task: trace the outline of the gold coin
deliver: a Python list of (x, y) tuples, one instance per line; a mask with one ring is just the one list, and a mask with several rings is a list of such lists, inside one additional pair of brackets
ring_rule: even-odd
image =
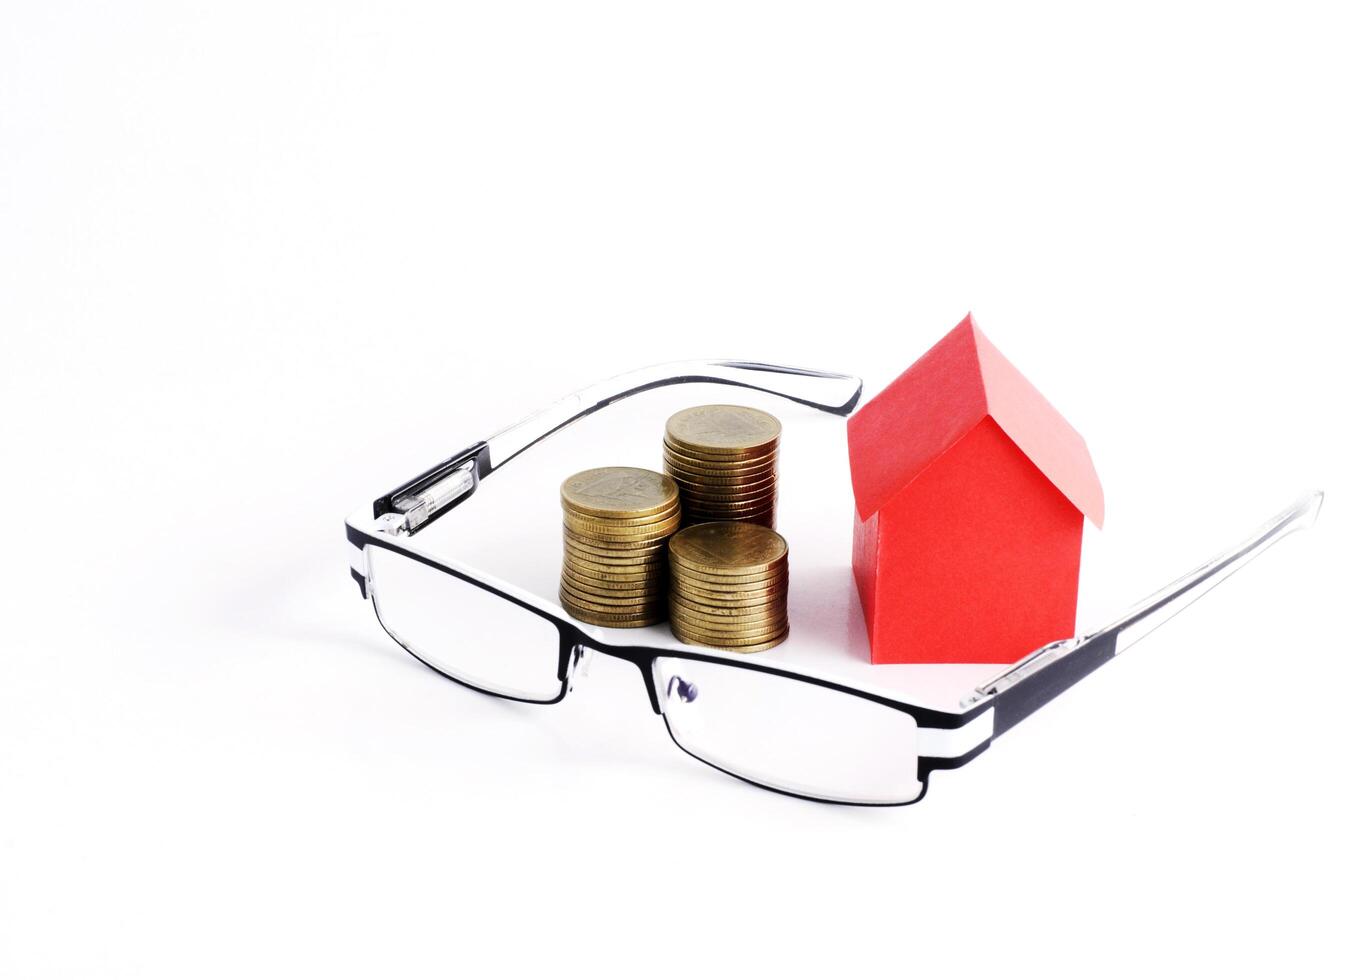
[(613, 529), (629, 529), (667, 522), (680, 510), (679, 498), (671, 508), (653, 515), (638, 517), (618, 519), (606, 518), (585, 515), (568, 508), (563, 509), (564, 519), (574, 519), (584, 524), (594, 526), (601, 526)]
[(587, 585), (581, 585), (564, 575), (557, 582), (558, 594), (584, 607), (602, 612), (618, 612), (624, 614), (631, 611), (630, 607), (653, 608), (667, 608), (667, 601), (662, 593), (649, 593), (639, 597), (631, 593), (614, 592)]
[(765, 527), (769, 529), (773, 529), (773, 515), (769, 510), (749, 513), (718, 511), (703, 512), (693, 516), (689, 524), (693, 526), (708, 523), (730, 522), (735, 523), (748, 523)]
[(768, 516), (776, 509), (771, 504), (762, 504), (736, 508), (724, 506), (702, 506), (689, 511), (685, 524), (694, 525), (717, 522), (730, 522)]
[[(710, 482), (698, 481), (688, 476), (673, 473), (678, 482), (680, 495), (683, 505), (690, 496), (705, 494), (737, 495), (760, 492), (778, 485), (779, 481), (774, 474), (769, 473), (757, 478), (749, 477), (726, 480), (717, 480)], [(672, 467), (667, 468), (672, 471)]]
[(687, 596), (673, 590), (670, 594), (671, 603), (681, 607), (683, 611), (694, 616), (734, 620), (784, 615), (787, 607), (785, 596), (773, 596), (755, 600), (733, 600), (703, 601), (698, 597)]
[(772, 648), (785, 641), (789, 634), (789, 630), (785, 631), (776, 637), (772, 639), (756, 643), (737, 643), (717, 642), (692, 638), (688, 635), (684, 636), (674, 630), (674, 635), (684, 643), (705, 646), (725, 650), (731, 653), (744, 654), (762, 652)]
[(631, 529), (666, 522), (681, 510), (679, 495), (670, 508), (655, 514), (629, 518), (608, 518), (592, 515), (587, 515), (566, 507), (562, 508), (564, 522), (574, 520), (589, 527), (617, 529)]
[(563, 564), (563, 578), (573, 582), (583, 592), (592, 593), (621, 594), (635, 592), (650, 592), (666, 594), (672, 590), (664, 575), (643, 575), (638, 578), (608, 578), (604, 575), (597, 575)]
[[(631, 630), (641, 626), (656, 626), (664, 620), (659, 616), (644, 616), (638, 619), (618, 619), (611, 616), (599, 616), (591, 612), (581, 612), (576, 609), (563, 606), (571, 618), (590, 626), (598, 626), (611, 630)], [(748, 649), (735, 649), (734, 653), (753, 653)]]
[(689, 468), (708, 472), (769, 469), (776, 466), (780, 456), (780, 446), (777, 442), (767, 448), (741, 455), (703, 452), (697, 448), (686, 446), (665, 438), (662, 444), (665, 460), (670, 459)]
[(770, 470), (755, 474), (731, 474), (727, 477), (703, 477), (682, 473), (672, 466), (666, 466), (678, 483), (679, 493), (684, 496), (689, 493), (712, 493), (735, 494), (761, 490), (778, 483), (777, 474)]
[(699, 456), (665, 441), (663, 447), (663, 460), (669, 467), (681, 469), (687, 473), (703, 476), (732, 475), (758, 475), (775, 470), (779, 458), (776, 452), (737, 460), (723, 459)]
[[(561, 578), (561, 585), (565, 586), (576, 596), (634, 599), (646, 603), (657, 604), (664, 600), (668, 592), (656, 583), (607, 583), (603, 582), (591, 583), (573, 577), (564, 572)], [(618, 588), (626, 584), (631, 588)]]
[(734, 513), (750, 511), (758, 511), (770, 507), (778, 497), (774, 488), (771, 492), (750, 495), (733, 499), (725, 499), (713, 496), (683, 496), (684, 516), (688, 519), (702, 512), (715, 511)]
[(669, 617), (667, 621), (671, 626), (673, 634), (681, 638), (689, 637), (692, 641), (706, 643), (712, 645), (726, 645), (749, 644), (768, 641), (788, 632), (789, 628), (784, 622), (772, 628), (743, 633), (703, 631), (677, 618)]
[(686, 616), (678, 609), (669, 605), (668, 612), (669, 620), (677, 627), (694, 635), (711, 639), (754, 640), (769, 638), (788, 626), (786, 616), (777, 618), (753, 620), (734, 624), (706, 621)]
[(729, 650), (735, 652), (750, 652), (755, 649), (766, 649), (768, 645), (774, 645), (789, 636), (789, 628), (784, 628), (771, 634), (747, 637), (721, 637), (696, 633), (692, 631), (678, 628), (673, 624), (672, 629), (673, 635), (683, 642)]
[(670, 539), (668, 547), (671, 560), (683, 568), (714, 576), (749, 575), (774, 570), (786, 561), (788, 550), (786, 540), (775, 532), (753, 524), (724, 522), (715, 522), (696, 525), (679, 532)]
[(573, 603), (569, 603), (564, 600), (562, 604), (565, 611), (580, 622), (607, 628), (634, 628), (652, 626), (664, 621), (665, 617), (659, 613), (653, 612), (639, 615), (623, 616), (610, 615), (580, 608)]
[(571, 567), (584, 576), (614, 575), (625, 579), (635, 574), (643, 578), (661, 575), (664, 579), (669, 577), (669, 566), (659, 560), (630, 563), (617, 563), (591, 558), (564, 551), (563, 560), (564, 567)]
[(563, 541), (564, 549), (575, 551), (579, 554), (591, 559), (615, 559), (645, 561), (663, 560), (667, 554), (667, 537), (634, 543), (632, 547), (617, 547), (599, 543), (588, 543), (582, 540), (564, 536)]
[(669, 607), (670, 620), (674, 626), (698, 636), (707, 637), (711, 639), (729, 639), (733, 640), (748, 639), (756, 640), (768, 638), (787, 627), (787, 618), (783, 616), (775, 619), (734, 624), (724, 624), (713, 622), (706, 622), (683, 615), (679, 609)]
[(666, 546), (672, 534), (659, 535), (649, 538), (638, 539), (626, 538), (604, 539), (590, 539), (564, 528), (563, 544), (569, 542), (583, 551), (591, 551), (595, 554), (607, 557), (636, 558), (660, 557), (666, 554)]
[(738, 606), (785, 599), (789, 586), (784, 578), (777, 582), (745, 585), (737, 589), (715, 584), (705, 586), (692, 582), (683, 582), (679, 577), (670, 577), (673, 591), (688, 601), (705, 607)]
[[(599, 532), (590, 533), (563, 524), (563, 541), (583, 550), (612, 557), (631, 557), (665, 550), (666, 542), (677, 528), (644, 536), (624, 535), (610, 535)], [(673, 518), (673, 523), (679, 529), (681, 514)]]
[(716, 451), (685, 443), (667, 434), (662, 443), (678, 454), (708, 463), (752, 463), (766, 457), (778, 455), (780, 448), (779, 440), (740, 451)]
[(732, 504), (771, 499), (776, 496), (778, 487), (774, 480), (767, 483), (743, 486), (736, 488), (728, 488), (716, 487), (708, 489), (682, 486), (682, 510), (689, 511), (691, 507), (702, 503), (717, 504)]
[(683, 593), (673, 587), (669, 593), (672, 602), (690, 617), (715, 618), (730, 620), (764, 617), (785, 616), (787, 608), (787, 597), (785, 593), (748, 600), (733, 599), (709, 600)]
[(706, 476), (720, 474), (743, 473), (755, 473), (775, 469), (779, 460), (779, 446), (759, 455), (733, 458), (703, 455), (694, 450), (664, 440), (662, 444), (663, 461)]
[(642, 608), (655, 607), (661, 604), (662, 594), (657, 592), (645, 596), (628, 595), (596, 590), (578, 584), (563, 575), (560, 584), (560, 591), (569, 596), (576, 602), (586, 607), (603, 611), (614, 611), (623, 607), (633, 607)]
[(667, 511), (675, 505), (677, 497), (676, 486), (669, 477), (645, 469), (630, 467), (602, 467), (574, 474), (563, 482), (560, 493), (564, 508), (587, 516), (612, 519), (645, 517)]
[(662, 443), (664, 458), (675, 460), (688, 467), (709, 471), (728, 471), (767, 468), (771, 467), (779, 457), (780, 447), (779, 442), (764, 450), (743, 456), (712, 454), (665, 438)]
[(738, 646), (750, 646), (783, 639), (790, 633), (790, 627), (784, 624), (775, 629), (760, 633), (741, 635), (734, 635), (718, 633), (707, 633), (694, 629), (677, 619), (670, 619), (672, 631), (676, 638), (694, 644), (702, 644), (727, 649), (732, 649)]
[(736, 405), (704, 405), (678, 411), (668, 419), (665, 428), (665, 437), (682, 446), (720, 455), (742, 455), (768, 449), (780, 439), (781, 425), (775, 417), (761, 410)]
[(636, 596), (607, 589), (598, 589), (594, 586), (582, 585), (564, 574), (558, 582), (559, 593), (569, 597), (573, 602), (592, 609), (598, 609), (602, 612), (614, 612), (615, 608), (627, 605), (638, 605), (655, 608), (667, 604), (667, 594), (659, 592)]
[(643, 555), (596, 555), (573, 548), (563, 541), (563, 559), (573, 559), (594, 568), (602, 568), (606, 571), (631, 571), (635, 568), (661, 568), (665, 563), (666, 548), (659, 548)]
[(635, 619), (654, 617), (660, 622), (666, 619), (665, 609), (662, 603), (657, 601), (640, 602), (620, 604), (610, 604), (582, 598), (578, 595), (564, 588), (559, 590), (559, 597), (564, 608), (573, 607), (582, 612), (591, 613), (604, 618)]
[(675, 532), (673, 528), (684, 516), (684, 510), (672, 511), (671, 519), (662, 525), (630, 525), (620, 528), (608, 528), (590, 525), (564, 513), (563, 530), (565, 536), (571, 536), (579, 543), (606, 549), (616, 550), (649, 547), (654, 543), (654, 539), (665, 539)]
[(785, 610), (788, 603), (788, 593), (784, 591), (740, 599), (732, 597), (722, 599), (706, 597), (696, 593), (685, 593), (673, 586), (668, 593), (689, 608), (693, 609), (698, 607), (703, 610), (734, 609), (742, 611)]
[(668, 599), (668, 607), (672, 616), (703, 630), (722, 632), (760, 628), (785, 622), (788, 618), (785, 602), (768, 607), (756, 607), (738, 610), (736, 616), (726, 612), (712, 613), (702, 612), (682, 604), (680, 600), (673, 596)]
[(693, 513), (702, 510), (721, 510), (733, 513), (744, 512), (759, 512), (774, 507), (780, 495), (774, 489), (771, 493), (735, 500), (722, 500), (703, 498), (689, 502)]
[(703, 487), (722, 487), (729, 488), (776, 481), (779, 471), (772, 466), (747, 471), (733, 470), (727, 471), (701, 472), (685, 468), (669, 460), (664, 459), (664, 469), (678, 485), (679, 491), (684, 484), (687, 488), (697, 489)]
[(688, 501), (687, 514), (689, 518), (704, 512), (716, 512), (733, 514), (744, 513), (759, 513), (774, 508), (775, 495), (770, 494), (760, 497), (750, 498), (737, 501), (702, 500)]
[(654, 612), (646, 612), (628, 616), (617, 616), (584, 609), (564, 603), (563, 608), (576, 619), (592, 625), (621, 629), (651, 626), (664, 622), (665, 618)]
[(659, 535), (655, 538), (639, 540), (628, 540), (583, 534), (568, 528), (564, 524), (563, 529), (564, 541), (569, 540), (578, 545), (608, 554), (632, 553), (664, 547), (670, 534)]
[(746, 590), (786, 584), (788, 577), (788, 567), (784, 564), (777, 569), (746, 575), (716, 575), (694, 571), (674, 562), (669, 565), (674, 581), (706, 589), (723, 590), (741, 589)]
[(655, 524), (663, 524), (671, 522), (672, 517), (681, 513), (681, 501), (673, 501), (671, 507), (648, 517), (623, 517), (623, 519), (612, 519), (612, 517), (590, 517), (563, 507), (563, 522), (575, 522), (591, 528), (607, 528), (612, 531), (636, 530), (640, 527), (651, 527)]
[(580, 560), (564, 555), (563, 566), (572, 569), (584, 577), (601, 578), (613, 581), (640, 581), (661, 575), (665, 578), (668, 567), (662, 564), (654, 564), (635, 566), (618, 566), (598, 565)]
[(590, 524), (570, 515), (564, 515), (564, 528), (594, 542), (617, 543), (623, 544), (636, 543), (645, 543), (669, 536), (678, 529), (682, 515), (680, 511), (674, 511), (669, 521), (649, 525), (622, 527), (616, 527)]
[(786, 615), (788, 597), (784, 594), (751, 600), (703, 600), (697, 596), (686, 595), (671, 589), (668, 594), (673, 602), (690, 616), (713, 617), (728, 620), (745, 619), (755, 617)]
[(570, 556), (583, 563), (621, 570), (627, 570), (636, 565), (661, 565), (667, 561), (665, 542), (649, 551), (637, 552), (609, 552), (591, 551), (579, 545), (564, 540), (564, 557)]
[(647, 601), (664, 601), (669, 589), (656, 580), (611, 580), (599, 579), (591, 580), (573, 575), (564, 569), (560, 578), (560, 583), (576, 592), (579, 598), (591, 600), (598, 596), (609, 598), (636, 599)]
[(589, 567), (565, 561), (560, 565), (564, 575), (570, 574), (584, 581), (589, 585), (597, 585), (604, 583), (606, 587), (639, 588), (657, 587), (666, 592), (670, 586), (670, 578), (662, 568), (641, 568), (633, 570), (624, 570), (620, 568)]
[(770, 493), (755, 495), (755, 497), (741, 497), (736, 500), (717, 500), (711, 497), (686, 497), (686, 515), (694, 515), (703, 511), (725, 511), (731, 513), (754, 511), (767, 511), (777, 499), (777, 490)]
[(629, 563), (614, 563), (586, 557), (564, 551), (563, 560), (563, 567), (569, 567), (584, 577), (592, 578), (613, 576), (620, 581), (627, 581), (635, 577), (643, 579), (660, 577), (667, 581), (670, 577), (669, 566), (660, 561)]
[(586, 560), (604, 562), (610, 564), (630, 564), (664, 558), (665, 554), (665, 542), (642, 548), (630, 549), (608, 549), (564, 538), (563, 544), (565, 550), (576, 554)]
[(664, 428), (662, 443), (664, 447), (684, 457), (709, 463), (719, 463), (743, 465), (754, 465), (763, 458), (780, 453), (780, 436), (764, 442), (758, 442), (742, 448), (726, 449), (678, 438), (670, 429), (671, 419)]
[[(772, 530), (776, 530), (776, 520), (774, 515), (769, 515), (749, 516), (738, 516), (730, 517), (729, 520), (738, 523), (746, 523)], [(701, 522), (717, 522), (721, 519), (717, 517), (712, 517), (707, 521)]]
[(657, 594), (640, 596), (616, 594), (602, 594), (580, 591), (564, 579), (560, 586), (560, 593), (583, 607), (603, 612), (614, 612), (623, 614), (650, 609), (656, 610), (663, 604), (661, 596)]
[(760, 491), (751, 491), (745, 494), (683, 494), (683, 499), (687, 513), (691, 513), (700, 509), (721, 508), (731, 510), (743, 510), (760, 507), (764, 504), (770, 504), (776, 497), (776, 487), (772, 486)]
[(762, 527), (774, 528), (775, 520), (770, 507), (764, 511), (755, 511), (746, 513), (723, 511), (704, 511), (691, 515), (691, 519), (685, 523), (693, 525), (700, 524), (713, 524), (725, 522), (757, 524)]
[(729, 603), (733, 601), (744, 603), (762, 598), (785, 598), (788, 588), (785, 577), (774, 582), (761, 582), (731, 590), (729, 586), (717, 585), (711, 587), (672, 576), (672, 589), (686, 597), (705, 605), (713, 603)]
[(598, 564), (563, 555), (563, 567), (568, 568), (585, 578), (615, 581), (643, 581), (659, 578), (665, 581), (669, 580), (669, 568), (661, 563), (634, 565), (629, 566)]
[[(690, 525), (697, 525), (706, 523), (746, 521), (763, 522), (772, 515), (774, 508), (768, 504), (767, 506), (751, 506), (746, 508), (704, 507), (690, 511), (686, 523)], [(764, 521), (758, 521), (754, 519), (764, 519)]]
[[(777, 485), (779, 481), (774, 474), (768, 473), (758, 478), (734, 478), (698, 479), (673, 472), (674, 477), (678, 480), (679, 491), (683, 500), (690, 495), (707, 494), (745, 494), (751, 492), (758, 492)], [(668, 471), (673, 471), (674, 467), (667, 467)]]
[(588, 566), (626, 573), (636, 569), (650, 568), (655, 569), (664, 569), (664, 562), (658, 556), (641, 556), (630, 558), (612, 558), (582, 553), (569, 548), (564, 550), (564, 559), (570, 556), (579, 562)]
[(616, 571), (628, 571), (635, 567), (647, 566), (660, 567), (667, 563), (666, 546), (660, 546), (651, 552), (645, 553), (613, 554), (593, 554), (570, 547), (564, 540), (563, 557), (574, 559), (579, 563)]
[(760, 494), (775, 490), (779, 485), (779, 480), (770, 476), (764, 479), (728, 482), (698, 483), (682, 477), (679, 483), (681, 505), (683, 509), (688, 508), (691, 500), (703, 496), (744, 496)]

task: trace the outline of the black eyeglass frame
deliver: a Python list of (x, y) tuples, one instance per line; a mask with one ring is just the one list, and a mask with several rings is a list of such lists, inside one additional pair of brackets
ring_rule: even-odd
[[(542, 608), (513, 593), (508, 583), (421, 552), (407, 543), (413, 536), (471, 496), (490, 473), (569, 424), (637, 393), (678, 383), (715, 383), (763, 391), (840, 417), (850, 414), (861, 397), (860, 378), (754, 362), (705, 361), (659, 366), (610, 380), (569, 397), (490, 438), (449, 457), (372, 502), (369, 522), (363, 512), (347, 520), (347, 541), (365, 556), (367, 546), (389, 550), (502, 598), (553, 624), (558, 632), (558, 695), (546, 700), (523, 698), (481, 687), (436, 667), (387, 628), (366, 574), (355, 567), (351, 571), (364, 599), (370, 598), (380, 626), (408, 653), (446, 679), (486, 695), (529, 704), (555, 704), (566, 698), (577, 663), (588, 650), (634, 664), (644, 681), (652, 710), (663, 718), (670, 738), (686, 754), (734, 778), (769, 791), (809, 801), (856, 806), (904, 806), (920, 801), (927, 793), (931, 772), (961, 767), (985, 751), (992, 741), (1105, 663), (1286, 534), (1314, 522), (1324, 495), (1313, 492), (1276, 516), (1242, 544), (1216, 557), (1148, 599), (1106, 628), (1084, 636), (1056, 641), (1031, 653), (967, 695), (957, 712), (935, 709), (800, 672), (681, 645), (614, 644), (592, 634), (557, 607)], [(918, 794), (908, 800), (875, 802), (814, 796), (759, 782), (694, 754), (678, 740), (659, 700), (652, 667), (660, 657), (752, 670), (860, 698), (911, 716), (920, 731), (969, 732), (960, 749), (946, 756), (919, 754), (917, 761)], [(504, 439), (499, 456), (491, 447)]]

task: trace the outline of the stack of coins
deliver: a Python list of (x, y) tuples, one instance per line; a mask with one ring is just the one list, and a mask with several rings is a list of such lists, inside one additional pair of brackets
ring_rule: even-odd
[(667, 420), (664, 438), (664, 471), (678, 482), (686, 524), (720, 521), (744, 521), (768, 527), (775, 527), (778, 452), (781, 427), (778, 419), (761, 410), (732, 405), (706, 405), (679, 411)]
[(664, 621), (669, 583), (665, 551), (668, 540), (680, 527), (681, 512), (677, 487), (671, 478), (648, 470), (626, 467), (608, 467), (584, 471), (568, 478), (560, 487), (564, 521), (564, 555), (559, 596), (564, 609), (577, 619), (594, 625), (623, 628), (646, 626)]
[(681, 641), (726, 649), (739, 653), (757, 652), (776, 646), (787, 637), (788, 548), (785, 539), (769, 528), (747, 523), (719, 522), (686, 527), (671, 539), (668, 549), (671, 574), (670, 617), (672, 631)]

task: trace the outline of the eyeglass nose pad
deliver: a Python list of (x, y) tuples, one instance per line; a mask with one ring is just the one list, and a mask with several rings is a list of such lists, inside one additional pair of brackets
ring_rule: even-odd
[(697, 685), (674, 674), (670, 679), (667, 686), (667, 694), (669, 698), (675, 698), (684, 703), (690, 703), (694, 701), (699, 693)]

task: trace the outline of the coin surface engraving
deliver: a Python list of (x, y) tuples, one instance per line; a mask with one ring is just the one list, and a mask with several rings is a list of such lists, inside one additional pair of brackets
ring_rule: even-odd
[(710, 453), (726, 455), (754, 450), (767, 450), (779, 438), (781, 430), (780, 422), (767, 412), (741, 406), (727, 405), (705, 405), (679, 411), (668, 419), (666, 427), (667, 437), (675, 443)]
[(635, 467), (603, 467), (577, 473), (563, 482), (561, 490), (563, 506), (585, 517), (622, 518), (647, 517), (675, 506), (678, 494), (675, 482), (663, 474)]

